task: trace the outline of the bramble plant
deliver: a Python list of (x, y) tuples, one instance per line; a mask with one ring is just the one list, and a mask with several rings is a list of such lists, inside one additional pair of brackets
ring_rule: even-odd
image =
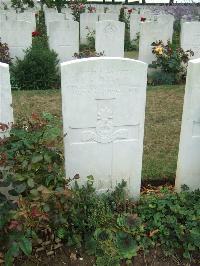
[(80, 14), (85, 12), (86, 7), (85, 5), (87, 1), (85, 0), (70, 0), (68, 3), (69, 8), (71, 8), (73, 16), (74, 16), (74, 20), (78, 22), (80, 22)]
[(153, 48), (152, 49), (152, 53), (155, 55), (156, 59), (150, 66), (153, 68), (158, 69), (162, 72), (160, 73), (154, 73), (153, 79), (154, 79), (155, 84), (159, 84), (165, 81), (169, 84), (177, 84), (185, 80), (187, 67), (188, 62), (190, 57), (194, 55), (193, 51), (191, 50), (184, 51), (182, 48), (174, 48), (171, 42), (169, 40), (166, 45), (161, 41), (157, 41), (153, 43), (152, 44)]
[(87, 176), (87, 183), (80, 187), (76, 181), (80, 175), (73, 177), (74, 187), (69, 189), (69, 179), (64, 178), (64, 160), (62, 152), (58, 147), (62, 140), (60, 120), (45, 112), (41, 118), (35, 113), (27, 122), (21, 121), (11, 129), (10, 137), (0, 141), (0, 187), (10, 186), (9, 195), (16, 196), (14, 200), (7, 198), (0, 192), (0, 261), (8, 265), (13, 265), (14, 259), (23, 252), (26, 256), (34, 255), (38, 247), (44, 250), (47, 242), (52, 243), (51, 254), (54, 254), (54, 247), (61, 246), (65, 243), (68, 247), (85, 248), (88, 254), (96, 257), (96, 265), (101, 266), (127, 264), (131, 264), (135, 256), (142, 251), (146, 252), (150, 250), (159, 248), (164, 251), (166, 255), (179, 255), (180, 259), (184, 257), (189, 261), (198, 264), (198, 254), (200, 250), (200, 191), (191, 192), (184, 190), (179, 194), (165, 188), (161, 189), (157, 194), (151, 192), (142, 195), (140, 201), (136, 203), (129, 199), (126, 192), (126, 182), (119, 183), (114, 191), (103, 194), (97, 194), (93, 185), (94, 181), (92, 176)]

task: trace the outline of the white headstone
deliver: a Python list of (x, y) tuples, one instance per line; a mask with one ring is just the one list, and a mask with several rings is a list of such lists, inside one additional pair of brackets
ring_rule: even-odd
[(22, 21), (6, 20), (1, 23), (2, 27), (1, 33), (2, 41), (8, 44), (10, 55), (11, 58), (15, 59), (15, 57), (17, 57), (21, 60), (24, 56), (24, 51), (32, 45), (32, 24), (28, 22)]
[(64, 130), (65, 158), (65, 167), (67, 177), (73, 177), (78, 173), (81, 177), (80, 184), (85, 183), (87, 175), (93, 175), (95, 179), (95, 186), (97, 190), (102, 192), (113, 188), (124, 179), (127, 183), (128, 190), (133, 198), (138, 198), (140, 192), (142, 161), (146, 92), (147, 74), (147, 66), (145, 63), (130, 59), (101, 57), (102, 58), (95, 58), (76, 60), (61, 64), (62, 106)]
[(155, 61), (155, 57), (152, 53), (152, 44), (153, 42), (161, 40), (162, 40), (166, 45), (168, 40), (172, 41), (173, 31), (173, 22), (171, 19), (171, 23), (165, 23), (165, 19), (163, 23), (159, 20), (160, 21), (155, 21), (141, 22), (140, 27), (140, 32), (139, 53), (139, 60), (140, 60), (149, 64), (151, 64), (154, 59)]
[(32, 24), (32, 31), (35, 31), (36, 29), (36, 24), (35, 13), (26, 11), (25, 12), (19, 13), (17, 15), (17, 20), (22, 21), (26, 21)]
[(47, 34), (49, 37), (49, 23), (57, 21), (64, 21), (66, 17), (66, 15), (62, 13), (58, 13), (57, 11), (52, 11), (54, 10), (46, 12), (45, 13), (45, 22), (47, 29)]
[(95, 48), (97, 53), (104, 52), (105, 57), (106, 56), (115, 57), (124, 57), (124, 43), (125, 27), (125, 23), (117, 21), (105, 20), (106, 21), (101, 21), (96, 23), (96, 31)]
[(87, 44), (87, 34), (90, 32), (95, 31), (96, 22), (98, 21), (98, 14), (96, 13), (82, 13), (80, 16), (80, 40), (81, 44)]
[(189, 50), (191, 49), (194, 53), (194, 54), (193, 58), (195, 59), (200, 57), (200, 22), (198, 21), (194, 22), (186, 22), (182, 23), (181, 36), (181, 47), (185, 50)]
[(131, 41), (136, 40), (137, 36), (137, 35), (140, 31), (140, 22), (141, 16), (138, 14), (131, 14), (130, 17), (130, 39)]
[(119, 15), (116, 13), (100, 13), (99, 16), (99, 21), (106, 20), (113, 20), (118, 21), (119, 19)]
[(5, 124), (9, 127), (8, 128), (6, 131), (2, 131), (0, 128), (0, 138), (3, 138), (4, 136), (8, 136), (10, 127), (14, 120), (13, 117), (13, 109), (11, 105), (12, 103), (12, 99), (10, 82), (9, 67), (9, 65), (2, 63), (0, 63), (0, 123)]
[(194, 190), (200, 188), (200, 125), (200, 59), (194, 59), (189, 62), (188, 69), (183, 110), (182, 123), (180, 139), (178, 161), (177, 166), (176, 187), (179, 191), (182, 185), (187, 185), (190, 189)]
[(69, 60), (73, 58), (74, 54), (79, 52), (79, 23), (75, 21), (70, 20), (67, 20), (63, 21), (57, 21), (49, 23), (49, 45), (51, 49), (55, 50), (61, 63)]

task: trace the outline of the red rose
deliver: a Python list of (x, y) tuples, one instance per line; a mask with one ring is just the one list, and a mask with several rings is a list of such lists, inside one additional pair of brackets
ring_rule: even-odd
[(33, 32), (32, 33), (32, 37), (35, 37), (40, 35), (40, 32), (36, 31), (35, 31)]
[(131, 14), (133, 10), (132, 9), (128, 9), (128, 13)]
[(140, 21), (141, 19), (141, 22), (145, 22), (146, 20), (146, 18), (145, 17), (141, 17)]

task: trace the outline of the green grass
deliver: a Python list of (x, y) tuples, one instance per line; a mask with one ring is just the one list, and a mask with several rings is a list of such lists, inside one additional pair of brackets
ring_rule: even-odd
[[(145, 126), (144, 151), (143, 166), (143, 179), (153, 179), (174, 178), (175, 176), (177, 157), (180, 131), (182, 110), (184, 91), (184, 86), (161, 86), (159, 87), (152, 87), (148, 88), (147, 95), (146, 117)], [(61, 96), (59, 90), (53, 90), (51, 91), (13, 91), (13, 105), (15, 113), (15, 120), (29, 118), (32, 113), (42, 114), (42, 112), (49, 112), (61, 118)]]
[(125, 58), (138, 59), (138, 53), (140, 52), (136, 51), (128, 51), (130, 52), (125, 52), (125, 57), (124, 55)]

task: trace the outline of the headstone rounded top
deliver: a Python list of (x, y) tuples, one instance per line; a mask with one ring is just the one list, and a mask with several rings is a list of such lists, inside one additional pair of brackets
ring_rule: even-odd
[(91, 57), (89, 58), (85, 58), (81, 59), (73, 60), (67, 62), (61, 63), (61, 65), (62, 67), (68, 65), (69, 65), (86, 62), (91, 62), (100, 61), (98, 62), (105, 61), (112, 61), (110, 60), (117, 61), (128, 62), (132, 63), (130, 62), (137, 64), (146, 65), (147, 68), (147, 64), (144, 62), (137, 60), (128, 58), (114, 57)]

